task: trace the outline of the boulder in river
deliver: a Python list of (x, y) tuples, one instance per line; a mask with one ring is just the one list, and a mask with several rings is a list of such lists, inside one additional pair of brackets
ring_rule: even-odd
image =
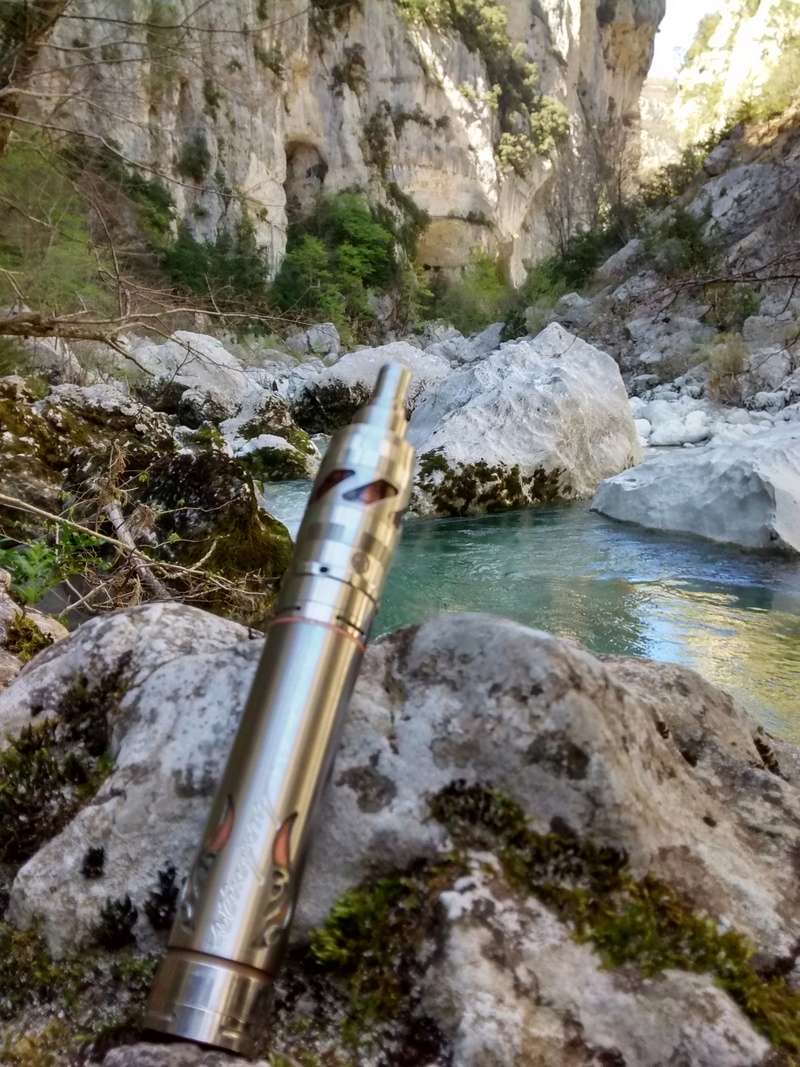
[[(369, 648), (323, 805), (294, 929), (294, 946), (280, 981), (269, 1030), (273, 1051), (294, 1060), (366, 1065), (393, 1063), (465, 1067), (574, 1063), (764, 1067), (800, 1045), (798, 1033), (796, 847), (800, 810), (800, 758), (796, 749), (758, 731), (731, 698), (685, 668), (620, 658), (601, 661), (572, 643), (489, 616), (452, 615), (390, 635)], [(110, 901), (140, 952), (163, 943), (169, 901), (184, 876), (262, 647), (244, 628), (188, 607), (148, 605), (90, 622), (33, 661), (0, 698), (0, 722), (10, 735), (0, 761), (14, 758), (14, 738), (34, 723), (34, 740), (46, 732), (54, 771), (15, 864), (24, 861), (13, 882), (4, 937), (38, 922), (46, 939), (35, 962), (49, 974), (65, 967), (74, 995), (60, 1049), (81, 1038), (98, 1003), (96, 985), (73, 978), (81, 959), (101, 967), (106, 956), (92, 945)], [(106, 1052), (105, 1067), (227, 1065), (227, 1057), (198, 1050), (140, 1045)], [(13, 975), (17, 997), (6, 1032), (40, 1028), (47, 1013), (24, 968)], [(64, 772), (67, 758), (91, 771), (102, 756), (106, 774), (80, 793)], [(12, 825), (4, 821), (0, 840), (7, 852)], [(14, 792), (22, 816), (31, 798)], [(136, 1037), (135, 1018), (127, 1017), (126, 1038)]]
[(800, 424), (791, 421), (748, 438), (715, 441), (706, 447), (652, 455), (642, 464), (602, 483), (594, 498), (592, 508), (610, 517), (655, 529), (692, 533), (717, 541), (737, 544), (747, 548), (769, 548), (800, 552)]
[(303, 378), (291, 399), (292, 414), (297, 424), (309, 433), (330, 433), (347, 424), (355, 413), (367, 400), (373, 391), (379, 371), (384, 364), (392, 362), (405, 366), (411, 371), (412, 377), (407, 404), (411, 410), (426, 391), (445, 378), (450, 371), (450, 364), (443, 356), (430, 352), (425, 352), (405, 341), (397, 341), (377, 347), (360, 349), (342, 356), (332, 367), (325, 368), (320, 373)]
[(591, 495), (599, 481), (637, 462), (640, 456), (639, 440), (619, 368), (610, 356), (553, 323), (536, 337), (507, 343), (480, 362), (454, 373), (424, 396), (413, 413), (408, 434), (420, 458), (411, 506), (421, 514), (454, 515), (478, 514)]

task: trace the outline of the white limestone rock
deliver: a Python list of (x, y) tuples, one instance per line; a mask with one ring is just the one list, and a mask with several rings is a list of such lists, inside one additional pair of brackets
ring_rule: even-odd
[(572, 499), (590, 495), (599, 480), (638, 461), (640, 444), (618, 367), (612, 357), (574, 336), (558, 324), (552, 324), (536, 337), (507, 343), (480, 362), (453, 374), (427, 394), (414, 410), (409, 427), (409, 438), (417, 449), (419, 460), (412, 505), (421, 514), (474, 514), (561, 498)]
[(440, 896), (447, 915), (434, 959), (424, 976), (423, 1001), (452, 1042), (454, 1061), (461, 1067), (505, 1067), (513, 1063), (534, 1063), (539, 1067), (562, 1067), (567, 1063), (658, 1065), (678, 1062), (698, 1067), (736, 1067), (760, 1064), (770, 1052), (769, 1042), (757, 1033), (741, 1011), (710, 978), (674, 970), (645, 982), (621, 982), (602, 962), (590, 945), (575, 943), (566, 927), (534, 897), (522, 899), (510, 892), (491, 857), (472, 855), (470, 874)]
[(396, 363), (409, 368), (412, 376), (408, 397), (408, 406), (412, 409), (430, 387), (446, 378), (451, 369), (447, 359), (433, 352), (423, 351), (406, 341), (396, 341), (382, 346), (360, 349), (342, 356), (334, 366), (306, 376), (296, 384), (289, 386), (291, 410), (295, 421), (308, 433), (330, 433), (347, 423), (358, 408), (367, 401), (373, 390), (381, 367), (388, 363)]
[(176, 331), (167, 342), (159, 343), (141, 339), (133, 343), (132, 352), (137, 364), (152, 376), (152, 388), (157, 389), (161, 383), (183, 391), (191, 390), (190, 396), (210, 406), (216, 420), (234, 415), (253, 386), (241, 362), (216, 339), (207, 335), (185, 331)]
[(338, 331), (333, 323), (327, 322), (315, 324), (307, 329), (290, 334), (285, 341), (286, 347), (297, 356), (318, 356), (327, 364), (334, 363), (339, 356), (341, 349), (341, 341)]
[(632, 270), (638, 263), (644, 255), (644, 242), (639, 238), (633, 238), (621, 249), (614, 253), (599, 266), (595, 272), (595, 278), (605, 283), (610, 283), (616, 281), (621, 281), (630, 275)]
[(592, 508), (611, 517), (656, 529), (693, 533), (717, 541), (734, 543), (746, 548), (771, 548), (800, 553), (800, 426), (792, 422), (738, 441), (719, 440), (702, 449), (650, 456), (643, 464), (603, 483), (594, 498)]
[[(793, 906), (796, 827), (800, 812), (800, 769), (796, 749), (755, 735), (753, 725), (732, 699), (683, 667), (621, 658), (602, 662), (572, 643), (490, 616), (452, 614), (385, 638), (369, 648), (322, 808), (296, 920), (295, 937), (301, 940), (345, 890), (368, 877), (407, 869), (415, 860), (439, 858), (449, 847), (448, 832), (430, 815), (430, 799), (455, 782), (494, 787), (521, 806), (535, 831), (560, 830), (627, 853), (631, 876), (651, 875), (677, 887), (688, 904), (747, 934), (769, 961), (791, 953), (800, 933), (800, 916)], [(40, 920), (48, 942), (59, 953), (86, 940), (105, 899), (130, 895), (141, 916), (134, 933), (142, 950), (158, 944), (142, 908), (159, 870), (173, 863), (182, 878), (200, 835), (208, 804), (236, 726), (262, 644), (242, 627), (181, 605), (148, 605), (91, 621), (31, 663), (0, 697), (0, 724), (58, 716), (66, 693), (81, 679), (91, 694), (112, 688), (118, 697), (108, 705), (114, 771), (84, 809), (21, 868), (12, 885), (8, 918), (19, 926)], [(89, 846), (105, 848), (103, 877), (88, 881), (79, 872)], [(569, 964), (575, 990), (597, 961)], [(450, 899), (447, 910), (452, 921), (468, 910)], [(555, 1010), (566, 1013), (566, 972)]]

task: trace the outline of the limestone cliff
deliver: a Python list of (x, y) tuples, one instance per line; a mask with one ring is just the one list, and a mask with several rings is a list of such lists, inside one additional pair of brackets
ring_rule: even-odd
[[(558, 152), (574, 219), (597, 203), (597, 186), (620, 146), (637, 129), (639, 93), (651, 59), (654, 37), (666, 0), (516, 0), (454, 0), (428, 5), (409, 0), (316, 0), (308, 7), (297, 0), (216, 0), (199, 6), (187, 0), (106, 0), (100, 18), (94, 0), (74, 0), (39, 60), (48, 90), (26, 105), (58, 127), (84, 132), (113, 144), (126, 158), (149, 167), (169, 181), (179, 216), (197, 236), (207, 237), (234, 224), (245, 207), (273, 268), (281, 261), (291, 213), (302, 213), (318, 194), (359, 185), (390, 206), (408, 197), (432, 219), (419, 245), (422, 263), (446, 269), (464, 264), (475, 247), (501, 252), (515, 281), (522, 277), (525, 262), (545, 250), (552, 240), (557, 167), (546, 129), (524, 165), (509, 164), (502, 137), (513, 147), (522, 120), (509, 89), (514, 73), (530, 62), (538, 67), (536, 93), (565, 106), (570, 129)], [(494, 63), (480, 36), (488, 27), (506, 37), (509, 63)]]

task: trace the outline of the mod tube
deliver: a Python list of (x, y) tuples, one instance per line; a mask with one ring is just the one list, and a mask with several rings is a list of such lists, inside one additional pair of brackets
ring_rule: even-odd
[(251, 1052), (254, 1028), (263, 1026), (272, 981), (282, 958), (319, 799), (333, 762), (342, 725), (410, 493), (414, 451), (405, 439), (405, 400), (411, 375), (406, 369), (389, 364), (380, 373), (373, 398), (331, 442), (315, 482), (253, 684), (210, 814), (196, 859), (183, 888), (169, 945), (152, 987), (145, 1024), (150, 1029), (242, 1053)]

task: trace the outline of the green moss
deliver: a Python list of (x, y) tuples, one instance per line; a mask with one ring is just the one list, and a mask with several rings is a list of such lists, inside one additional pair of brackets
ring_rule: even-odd
[(90, 687), (86, 679), (79, 677), (63, 697), (57, 716), (29, 725), (0, 752), (0, 862), (22, 863), (63, 828), (95, 793), (113, 768), (108, 748), (110, 735), (108, 718), (119, 698), (116, 677), (101, 686)]
[[(141, 957), (124, 950), (110, 958), (83, 949), (70, 951), (63, 958), (53, 959), (38, 927), (21, 930), (0, 921), (0, 1020), (9, 1022), (4, 1042), (0, 1040), (0, 1062), (26, 1067), (56, 1067), (87, 1051), (87, 1042), (91, 1043), (92, 1063), (114, 1044), (139, 1032), (144, 1004), (158, 962), (156, 957)], [(26, 1025), (23, 1035), (14, 1025), (13, 1019), (32, 1008), (39, 1009), (35, 1015), (36, 1023)]]
[(349, 1006), (343, 1034), (353, 1044), (357, 1044), (369, 1025), (410, 1010), (417, 967), (415, 953), (432, 926), (439, 895), (461, 869), (449, 862), (438, 865), (424, 865), (396, 877), (382, 878), (348, 891), (335, 904), (323, 926), (311, 934), (311, 956), (320, 968), (331, 971), (347, 987)]
[(509, 881), (523, 892), (535, 895), (569, 923), (577, 940), (592, 943), (607, 967), (635, 966), (645, 976), (655, 976), (671, 968), (710, 975), (732, 998), (754, 1024), (778, 1049), (800, 1052), (800, 992), (792, 990), (783, 976), (763, 976), (754, 965), (755, 947), (738, 931), (720, 929), (717, 921), (693, 907), (677, 890), (650, 876), (637, 880), (630, 874), (626, 853), (563, 834), (539, 834), (530, 829), (520, 806), (491, 787), (455, 782), (436, 795), (431, 804), (432, 815), (444, 824), (459, 845), (489, 847), (496, 851)]
[(205, 423), (198, 428), (193, 437), (193, 443), (202, 447), (213, 449), (219, 449), (224, 447), (225, 441), (221, 432), (217, 427), (210, 423)]
[(420, 457), (419, 470), (419, 482), (422, 489), (428, 493), (437, 513), (448, 516), (462, 516), (478, 512), (496, 513), (555, 501), (562, 498), (561, 471), (546, 472), (540, 469), (530, 476), (523, 476), (518, 465), (507, 467), (500, 465), (492, 466), (483, 461), (471, 464), (449, 464), (441, 450), (433, 450)]
[(23, 663), (27, 662), (40, 651), (53, 643), (53, 638), (43, 632), (28, 616), (20, 612), (11, 621), (8, 625), (6, 633), (6, 649), (20, 659)]
[(303, 456), (292, 449), (272, 447), (263, 447), (241, 456), (240, 460), (258, 482), (296, 480), (308, 477), (308, 470)]
[(52, 959), (40, 930), (35, 927), (25, 930), (19, 930), (4, 922), (0, 922), (0, 1019), (8, 1020), (30, 1004), (50, 1002), (57, 997), (64, 1002), (72, 1004), (87, 978), (88, 965), (74, 956), (57, 961)]

